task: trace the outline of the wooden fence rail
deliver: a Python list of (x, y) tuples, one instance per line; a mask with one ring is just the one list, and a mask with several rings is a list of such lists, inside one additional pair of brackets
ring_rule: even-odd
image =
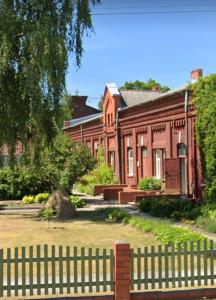
[(105, 249), (101, 250), (97, 249), (93, 251), (91, 248), (87, 249), (83, 248), (79, 249), (75, 247), (73, 249), (69, 246), (65, 247), (59, 246), (60, 247), (46, 245), (42, 246), (39, 245), (35, 247), (31, 246), (28, 248), (23, 247), (20, 249), (17, 248), (13, 249), (0, 250), (0, 297), (20, 296), (33, 295), (37, 295), (81, 293), (104, 292), (113, 290), (113, 271), (114, 269), (113, 250), (108, 251)]
[(130, 293), (130, 285), (132, 290), (143, 290), (169, 288), (185, 287), (214, 286), (216, 278), (216, 244), (212, 241), (200, 241), (168, 246), (146, 247), (142, 249), (130, 250), (130, 244), (126, 254), (125, 245), (120, 244), (116, 244), (117, 253), (115, 258), (113, 250), (106, 250), (78, 248), (69, 246), (63, 247), (50, 246), (46, 245), (26, 248), (0, 249), (0, 297), (43, 295), (67, 294), (107, 292), (114, 291), (114, 284), (116, 295), (118, 291), (116, 289), (124, 287), (123, 294), (125, 298), (125, 290), (127, 286)]
[(157, 247), (152, 246), (150, 249), (146, 246), (142, 251), (140, 248), (136, 251), (132, 251), (131, 268), (131, 290), (142, 290), (166, 288), (185, 287), (198, 287), (202, 285), (206, 285), (213, 286), (216, 278), (216, 248), (213, 241), (203, 240), (205, 241), (200, 241), (181, 244), (161, 247), (161, 244)]

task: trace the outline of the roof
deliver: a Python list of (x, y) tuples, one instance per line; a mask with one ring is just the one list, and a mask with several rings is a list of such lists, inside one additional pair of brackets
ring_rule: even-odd
[[(133, 104), (122, 109), (124, 110), (128, 109), (133, 106), (133, 107), (136, 106), (141, 105), (145, 103), (149, 103), (150, 102), (159, 100), (173, 95), (176, 94), (180, 93), (184, 91), (188, 88), (188, 84), (185, 85), (179, 88), (170, 90), (164, 93), (159, 92), (157, 95), (154, 95), (155, 92), (152, 92), (152, 95), (149, 94), (148, 96), (142, 98), (141, 96), (136, 98), (139, 100), (141, 100)], [(122, 94), (122, 91), (121, 92)]]
[(120, 90), (120, 92), (125, 103), (127, 107), (130, 107), (138, 104), (143, 103), (149, 100), (162, 94), (161, 92), (157, 91), (136, 90)]
[(90, 122), (91, 121), (93, 121), (99, 119), (103, 116), (103, 113), (98, 113), (96, 114), (95, 114), (72, 120), (68, 121), (67, 125), (68, 126), (63, 129), (65, 129), (75, 127), (75, 126)]
[[(130, 108), (136, 106), (143, 105), (143, 104), (155, 101), (180, 93), (188, 89), (188, 84), (185, 85), (179, 88), (170, 90), (167, 92), (163, 93), (159, 92), (147, 91), (122, 90), (120, 90), (121, 95), (122, 95), (120, 111), (122, 111)], [(69, 121), (68, 121), (67, 125), (64, 129), (70, 128), (83, 124), (99, 119), (103, 116), (103, 112), (99, 113), (80, 118)]]

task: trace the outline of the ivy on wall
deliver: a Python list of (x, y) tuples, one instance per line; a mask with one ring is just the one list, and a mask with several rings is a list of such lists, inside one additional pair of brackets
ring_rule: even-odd
[(212, 74), (212, 75), (202, 78), (195, 84), (190, 88), (192, 89), (194, 102), (196, 106), (197, 112), (196, 130), (198, 145), (199, 143), (202, 165), (204, 178), (206, 186), (205, 191), (205, 198), (208, 200), (216, 200), (216, 74)]

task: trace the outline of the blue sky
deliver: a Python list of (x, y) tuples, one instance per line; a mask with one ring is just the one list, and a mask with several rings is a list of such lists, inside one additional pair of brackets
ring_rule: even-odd
[[(90, 37), (84, 37), (84, 53), (81, 68), (77, 71), (75, 70), (73, 57), (70, 60), (67, 78), (67, 92), (73, 94), (78, 91), (79, 95), (85, 95), (89, 96), (88, 104), (96, 107), (100, 97), (103, 94), (106, 82), (115, 82), (119, 87), (126, 81), (131, 81), (138, 80), (145, 81), (152, 78), (160, 82), (173, 88), (181, 86), (190, 80), (190, 70), (197, 68), (202, 68), (205, 76), (216, 71), (216, 0), (153, 0), (149, 1), (145, 0), (101, 0), (102, 4), (92, 9), (92, 14), (105, 13), (121, 13), (154, 12), (154, 14), (109, 15), (93, 15), (93, 23), (95, 31)], [(183, 13), (167, 13), (159, 14), (155, 12), (159, 12), (180, 11), (215, 10), (215, 12)]]

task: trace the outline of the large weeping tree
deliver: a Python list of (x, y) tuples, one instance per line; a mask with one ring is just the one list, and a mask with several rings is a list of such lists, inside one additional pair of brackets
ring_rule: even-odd
[(19, 139), (24, 147), (30, 144), (35, 146), (35, 150), (39, 146), (42, 140), (49, 143), (53, 139), (60, 109), (60, 101), (65, 89), (65, 77), (68, 65), (68, 58), (72, 52), (75, 56), (76, 67), (79, 67), (83, 50), (82, 43), (82, 38), (85, 33), (92, 29), (91, 13), (90, 6), (100, 2), (99, 0), (0, 0), (0, 145), (7, 144), (11, 154), (14, 153), (16, 143)]

